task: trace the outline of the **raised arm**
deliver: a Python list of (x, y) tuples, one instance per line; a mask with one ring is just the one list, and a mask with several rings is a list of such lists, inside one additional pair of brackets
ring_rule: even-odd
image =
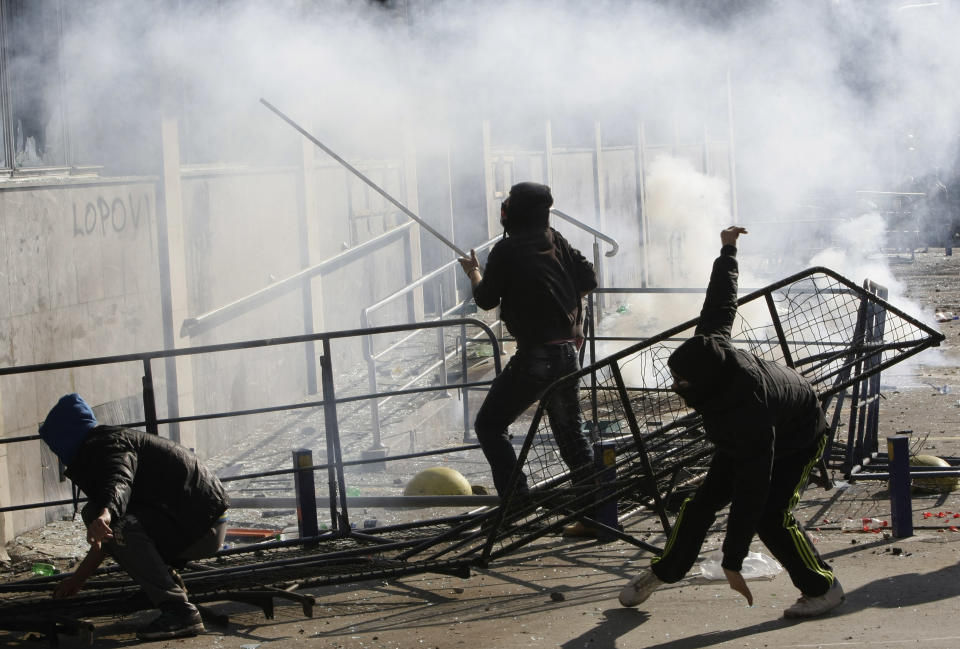
[(703, 306), (695, 333), (701, 335), (711, 335), (730, 337), (737, 309), (738, 267), (736, 256), (737, 250), (736, 245), (739, 235), (748, 233), (746, 229), (736, 226), (732, 226), (721, 231), (721, 254), (714, 262)]

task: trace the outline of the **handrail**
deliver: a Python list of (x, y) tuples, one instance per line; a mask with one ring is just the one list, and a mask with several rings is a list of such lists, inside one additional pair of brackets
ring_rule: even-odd
[[(416, 223), (407, 222), (324, 261), (307, 268), (227, 304), (195, 317), (186, 319), (181, 323), (180, 336), (184, 337), (196, 335), (216, 325), (228, 321), (292, 290), (301, 282), (360, 258), (371, 250), (392, 242), (402, 234), (406, 235), (408, 230)], [(551, 209), (552, 213), (581, 229), (610, 244), (611, 249), (604, 254), (608, 257), (616, 255), (619, 250), (619, 243), (613, 238), (557, 209)], [(387, 302), (415, 289), (444, 271), (456, 261), (454, 260), (418, 279), (403, 289), (365, 309), (366, 314)], [(479, 249), (485, 249), (500, 239), (502, 234), (480, 245)]]
[[(365, 326), (369, 325), (369, 314), (374, 311), (422, 286), (431, 280), (439, 276), (458, 263), (456, 259), (442, 265), (434, 270), (377, 302), (364, 308), (361, 312), (361, 324)], [(610, 244), (612, 249), (605, 253), (606, 258), (614, 256), (619, 252), (619, 243), (613, 238), (603, 233), (575, 218), (557, 209), (550, 209), (553, 213), (575, 226)], [(475, 247), (474, 250), (484, 250), (499, 241), (504, 236), (500, 234)], [(457, 308), (468, 301), (464, 300)]]
[(402, 235), (406, 236), (415, 222), (407, 222), (324, 261), (307, 268), (225, 305), (193, 318), (188, 318), (183, 321), (180, 332), (181, 337), (195, 335), (217, 324), (221, 324), (293, 289), (301, 282), (360, 258), (371, 250), (393, 242)]
[[(315, 333), (273, 338), (258, 339), (235, 342), (141, 352), (109, 356), (50, 362), (18, 366), (0, 367), (0, 376), (6, 375), (73, 368), (88, 366), (140, 361), (148, 361), (157, 359), (264, 347), (336, 339), (395, 332), (410, 329), (422, 329), (461, 325), (465, 324), (479, 327), (487, 331), (492, 338), (497, 338), (485, 322), (474, 318), (459, 318), (453, 320), (403, 324)], [(177, 417), (168, 421), (180, 421)]]
[(550, 209), (551, 213), (555, 214), (570, 223), (590, 233), (595, 237), (607, 242), (611, 246), (611, 250), (605, 253), (605, 257), (612, 257), (616, 255), (619, 250), (619, 243), (613, 238), (605, 234), (569, 215), (557, 209)]
[[(407, 236), (412, 223), (406, 223), (331, 258), (298, 272), (270, 285), (225, 305), (193, 318), (188, 318), (183, 321), (180, 332), (181, 337), (192, 336), (247, 312), (296, 288), (301, 282), (360, 258), (371, 250), (392, 242), (402, 235)], [(458, 260), (453, 260), (418, 278), (394, 293), (363, 309), (361, 313), (361, 328), (369, 328), (370, 314), (397, 299), (411, 294), (456, 267)], [(619, 245), (616, 240), (575, 218), (559, 210), (553, 209), (552, 213), (594, 236), (594, 248), (595, 264), (600, 265), (597, 240), (605, 241), (612, 247), (604, 256), (611, 257), (618, 253)], [(372, 336), (367, 336), (363, 351), (370, 375), (371, 391), (376, 392), (376, 354), (373, 349)], [(379, 421), (378, 406), (375, 399), (370, 408), (374, 419), (375, 448), (379, 446)], [(482, 250), (491, 247), (503, 237), (502, 233), (474, 248)], [(418, 332), (412, 331), (392, 345), (391, 350), (415, 336)], [(443, 365), (449, 355), (442, 351), (439, 363)], [(440, 304), (438, 319), (442, 319), (447, 313)], [(462, 300), (450, 313), (454, 312), (468, 300)]]
[[(360, 320), (362, 327), (368, 327), (370, 322), (370, 314), (400, 298), (410, 294), (459, 265), (458, 261), (454, 259), (444, 264), (381, 300), (361, 310)], [(410, 331), (380, 352), (374, 351), (373, 336), (365, 336), (365, 343), (362, 347), (364, 358), (367, 364), (369, 391), (378, 392), (376, 372), (377, 359), (402, 345), (418, 335), (420, 331)], [(370, 450), (377, 454), (384, 448), (381, 441), (381, 428), (379, 407), (389, 401), (389, 396), (381, 400), (373, 398), (370, 402), (370, 411), (372, 424), (373, 444)], [(441, 378), (444, 383), (446, 374), (445, 364), (456, 352), (447, 353), (440, 339), (441, 350), (439, 359), (403, 385), (402, 389), (409, 387), (439, 367), (441, 371)], [(439, 310), (437, 320), (441, 320), (449, 314), (460, 310), (466, 299), (448, 311), (443, 310), (442, 287), (438, 301)], [(473, 250), (484, 250), (503, 238), (501, 234), (477, 246)], [(498, 347), (495, 339), (494, 344), (495, 351), (494, 360), (496, 375), (501, 371)], [(468, 438), (468, 426), (465, 415), (464, 440)], [(463, 403), (465, 414), (468, 410), (468, 400), (464, 398)], [(465, 391), (468, 386), (461, 388)]]
[[(453, 266), (459, 265), (458, 261), (455, 259), (445, 263), (434, 270), (407, 285), (375, 303), (364, 308), (361, 312), (361, 325), (366, 327), (369, 323), (369, 314), (398, 298), (409, 293), (425, 284), (429, 281), (441, 275)], [(474, 248), (474, 250), (484, 250), (494, 244), (504, 236), (501, 234), (485, 242)]]

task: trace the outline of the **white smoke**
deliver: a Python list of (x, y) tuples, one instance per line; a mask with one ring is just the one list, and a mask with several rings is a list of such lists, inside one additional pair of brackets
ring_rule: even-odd
[[(763, 4), (723, 3), (725, 10), (683, 2), (500, 2), (496, 3), (408, 2), (406, 11), (390, 11), (362, 3), (247, 2), (180, 4), (180, 12), (166, 17), (153, 3), (92, 2), (65, 22), (64, 72), (73, 94), (72, 110), (105, 111), (107, 116), (129, 121), (133, 113), (156, 111), (157, 104), (185, 110), (187, 121), (228, 153), (264, 157), (263, 149), (281, 130), (257, 102), (262, 95), (348, 148), (383, 155), (383, 141), (403, 125), (428, 125), (439, 134), (465, 115), (519, 123), (530, 131), (546, 116), (600, 118), (611, 133), (621, 125), (629, 132), (638, 118), (702, 130), (706, 124), (713, 136), (727, 134), (727, 75), (731, 81), (741, 186), (746, 209), (783, 210), (812, 189), (854, 187), (872, 181), (892, 182), (910, 169), (952, 164), (957, 144), (956, 116), (960, 93), (953, 79), (959, 58), (953, 37), (959, 25), (957, 8), (947, 3), (909, 10), (897, 3), (850, 1)], [(894, 142), (912, 134), (916, 160), (904, 160)]]
[(719, 231), (731, 223), (728, 184), (722, 179), (709, 177), (696, 170), (689, 160), (661, 156), (656, 158), (650, 166), (647, 178), (647, 214), (650, 225), (650, 249), (648, 253), (652, 269), (652, 284), (663, 286), (702, 286), (720, 246)]
[[(290, 164), (302, 140), (257, 101), (264, 96), (349, 160), (397, 157), (405, 132), (417, 132), (424, 147), (476, 136), (481, 119), (489, 120), (496, 146), (526, 147), (541, 142), (544, 119), (552, 119), (556, 148), (590, 147), (594, 119), (613, 146), (633, 143), (641, 123), (652, 151), (734, 137), (735, 187), (697, 170), (680, 151), (648, 163), (647, 188), (651, 247), (646, 251), (652, 285), (703, 286), (718, 245), (717, 231), (735, 218), (743, 225), (851, 218), (844, 210), (859, 189), (895, 189), (906, 177), (953, 165), (958, 151), (960, 84), (956, 84), (960, 14), (955, 3), (906, 3), (839, 0), (800, 3), (515, 1), (484, 3), (406, 1), (391, 9), (358, 1), (178, 3), (178, 11), (165, 15), (156, 4), (101, 0), (70, 12), (64, 23), (63, 76), (77, 146), (102, 159), (158, 158), (154, 138), (158, 112), (179, 113), (186, 163)], [(873, 247), (863, 238), (884, 227), (881, 215), (855, 219), (842, 254), (825, 252), (816, 261), (893, 284), (888, 273), (867, 259)], [(771, 256), (799, 248), (794, 229), (757, 225), (743, 245)], [(810, 255), (794, 261), (785, 254), (782, 267), (760, 269), (744, 264), (744, 285), (800, 269)], [(686, 317), (697, 314), (695, 305), (636, 306), (640, 310)], [(621, 258), (633, 264), (636, 242), (629, 241)], [(556, 196), (581, 190), (555, 186)], [(481, 214), (457, 214), (457, 219), (483, 219)], [(730, 213), (731, 194), (735, 189), (737, 215)], [(607, 227), (615, 231), (619, 215), (612, 214)]]

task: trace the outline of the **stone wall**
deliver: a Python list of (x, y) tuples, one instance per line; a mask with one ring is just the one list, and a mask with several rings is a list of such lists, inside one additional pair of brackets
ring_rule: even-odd
[[(0, 367), (20, 366), (134, 352), (162, 347), (160, 280), (158, 267), (156, 193), (154, 181), (138, 179), (109, 182), (63, 182), (56, 184), (19, 184), (0, 188)], [(0, 377), (0, 427), (5, 438), (34, 435), (50, 407), (65, 393), (79, 392), (93, 405), (140, 394), (142, 370), (135, 362), (119, 365), (57, 370)], [(56, 480), (48, 479), (56, 470), (39, 441), (0, 445), (0, 503), (31, 503), (64, 496)], [(4, 514), (3, 519), (5, 534), (44, 523), (43, 509)]]

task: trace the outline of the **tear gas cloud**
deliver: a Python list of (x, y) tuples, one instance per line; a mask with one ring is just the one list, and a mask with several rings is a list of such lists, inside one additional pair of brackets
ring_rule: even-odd
[[(263, 96), (298, 120), (347, 159), (395, 156), (404, 130), (428, 135), (421, 142), (445, 142), (468, 124), (490, 119), (495, 141), (522, 146), (539, 140), (546, 117), (557, 121), (557, 146), (582, 145), (583, 129), (562, 125), (599, 120), (612, 143), (630, 144), (638, 121), (663, 125), (696, 142), (706, 128), (715, 138), (728, 136), (728, 88), (732, 107), (739, 223), (827, 217), (876, 221), (875, 217), (815, 197), (851, 198), (857, 189), (895, 189), (908, 176), (955, 167), (958, 145), (960, 86), (956, 82), (960, 13), (956, 4), (838, 0), (807, 2), (524, 2), (397, 2), (392, 9), (360, 2), (249, 2), (182, 4), (176, 13), (158, 14), (157, 3), (92, 2), (64, 34), (65, 88), (74, 124), (88, 124), (105, 156), (129, 160), (134, 153), (155, 154), (148, 145), (116, 134), (148, 134), (159, 111), (178, 111), (187, 151), (184, 162), (274, 163), (289, 160), (299, 137), (257, 102)], [(716, 228), (731, 221), (729, 188), (676, 161), (654, 161), (649, 167), (650, 211), (662, 210), (664, 219), (690, 221), (689, 242), (672, 283), (701, 286), (717, 247)], [(775, 229), (759, 229), (745, 245), (790, 251), (797, 241), (777, 241)], [(875, 226), (851, 228), (864, 258), (876, 249), (865, 244)], [(830, 258), (840, 272), (863, 272), (848, 253)], [(651, 250), (650, 262), (668, 264), (664, 250)], [(787, 273), (812, 263), (809, 256), (782, 270)], [(481, 214), (459, 214), (458, 219), (483, 219)], [(623, 241), (627, 257), (636, 243)], [(617, 214), (607, 215), (615, 234)]]

